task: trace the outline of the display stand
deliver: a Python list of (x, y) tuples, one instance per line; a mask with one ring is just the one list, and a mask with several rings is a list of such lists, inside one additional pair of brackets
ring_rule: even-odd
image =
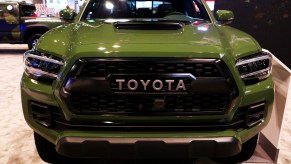
[(275, 97), (273, 105), (273, 109), (271, 119), (267, 126), (261, 133), (259, 139), (259, 143), (257, 147), (256, 151), (252, 158), (245, 163), (277, 163), (279, 152), (279, 141), (281, 137), (281, 131), (283, 126), (284, 114), (287, 109), (291, 104), (287, 103), (290, 80), (291, 70), (286, 66), (279, 60), (274, 56), (272, 61), (273, 65), (272, 74), (275, 85)]

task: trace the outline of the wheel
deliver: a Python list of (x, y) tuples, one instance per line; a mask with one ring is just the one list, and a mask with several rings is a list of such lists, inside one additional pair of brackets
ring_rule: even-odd
[(35, 132), (34, 131), (34, 136), (36, 148), (41, 159), (46, 162), (51, 163), (74, 163), (74, 161), (73, 159), (62, 156), (56, 152), (55, 147), (56, 146), (45, 139)]
[(31, 49), (35, 47), (38, 41), (38, 39), (43, 35), (39, 33), (31, 35), (28, 39), (28, 48)]
[(224, 158), (214, 159), (216, 161), (220, 163), (239, 163), (247, 160), (251, 158), (255, 151), (258, 140), (258, 133), (257, 135), (253, 137), (242, 145), (242, 149), (241, 152), (236, 155), (232, 156), (233, 157), (228, 157)]

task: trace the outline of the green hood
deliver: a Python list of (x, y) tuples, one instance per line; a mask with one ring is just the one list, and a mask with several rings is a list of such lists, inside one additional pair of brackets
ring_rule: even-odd
[[(117, 30), (111, 23), (93, 22), (80, 23), (65, 25), (55, 29), (44, 35), (44, 36), (39, 42), (37, 49), (56, 55), (60, 56), (64, 58), (71, 57), (72, 54), (90, 57), (146, 57), (193, 57), (191, 56), (206, 58), (220, 58), (224, 55), (230, 54), (234, 59), (260, 51), (260, 48), (256, 41), (250, 36), (236, 29), (226, 26), (221, 26), (211, 23), (204, 22), (195, 26), (194, 24), (184, 25), (180, 30)], [(156, 55), (158, 51), (161, 55)]]
[[(112, 24), (104, 23), (84, 23), (79, 29), (76, 37), (80, 44), (84, 45), (91, 44), (98, 44), (102, 43), (106, 44), (116, 42), (123, 44), (189, 44), (193, 45), (198, 44), (204, 44), (216, 46), (220, 46), (219, 35), (221, 34), (217, 33), (217, 30), (214, 25), (205, 23), (200, 25), (199, 27), (197, 26), (186, 25), (182, 28), (178, 30), (117, 30)], [(208, 27), (209, 33), (201, 30), (206, 30), (205, 27)], [(94, 35), (96, 37), (87, 37)], [(208, 39), (210, 36), (213, 40)]]

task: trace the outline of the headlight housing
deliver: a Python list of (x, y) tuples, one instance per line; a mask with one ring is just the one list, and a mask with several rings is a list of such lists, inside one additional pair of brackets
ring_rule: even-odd
[(55, 79), (57, 78), (61, 68), (64, 64), (62, 60), (61, 59), (54, 56), (41, 53), (32, 50), (24, 53), (25, 72), (30, 76), (35, 79), (42, 78), (51, 79)]
[(241, 79), (245, 81), (260, 80), (266, 79), (270, 75), (272, 66), (272, 57), (270, 52), (266, 50), (262, 50), (262, 52), (257, 54), (242, 58), (237, 60), (236, 65), (237, 68), (240, 74)]

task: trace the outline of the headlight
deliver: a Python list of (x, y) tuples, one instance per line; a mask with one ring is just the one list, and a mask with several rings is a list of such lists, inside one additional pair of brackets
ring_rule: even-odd
[(51, 55), (47, 55), (42, 53), (38, 53), (34, 51), (28, 51), (24, 53), (25, 72), (31, 75), (35, 78), (44, 77), (42, 78), (56, 79), (58, 75), (61, 68), (64, 64), (62, 60), (55, 57)]
[(266, 50), (263, 50), (261, 53), (247, 57), (242, 58), (238, 60), (237, 59), (236, 66), (240, 74), (241, 79), (245, 81), (254, 80), (261, 80), (266, 78), (270, 75), (271, 71), (272, 64), (271, 61), (272, 57), (270, 52)]

